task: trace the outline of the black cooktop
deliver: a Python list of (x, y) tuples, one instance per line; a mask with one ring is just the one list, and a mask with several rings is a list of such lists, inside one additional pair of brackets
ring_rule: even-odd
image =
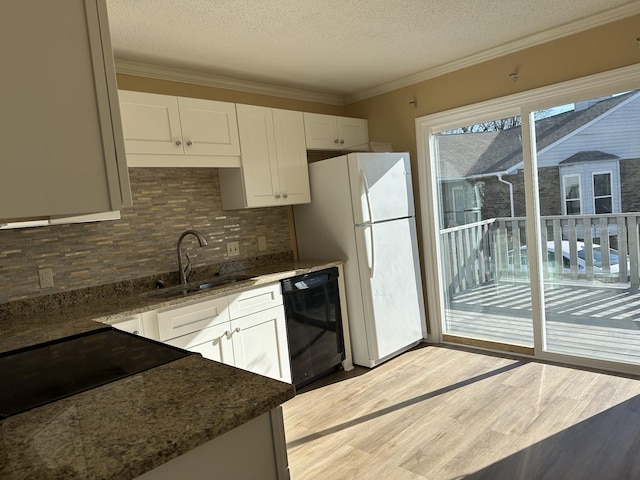
[(118, 330), (111, 327), (108, 327), (0, 354), (0, 418), (4, 418), (87, 390), (176, 360), (191, 354), (190, 352)]

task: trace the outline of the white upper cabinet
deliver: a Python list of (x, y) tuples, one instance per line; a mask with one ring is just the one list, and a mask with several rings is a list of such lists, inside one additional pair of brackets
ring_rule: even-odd
[(368, 123), (366, 119), (362, 119), (310, 113), (304, 112), (304, 118), (306, 141), (306, 148), (310, 150), (366, 150), (369, 141), (368, 130)]
[(126, 154), (170, 154), (183, 153), (181, 128), (177, 97), (120, 90), (119, 95), (125, 143)]
[(237, 104), (239, 130), (242, 153), (240, 169), (223, 169), (219, 170), (223, 209), (231, 209), (299, 204), (310, 202), (308, 170), (304, 132), (303, 112), (300, 112)]
[(240, 144), (239, 140), (235, 105), (233, 103), (120, 90), (119, 94), (126, 149), (129, 166), (154, 167), (174, 166), (191, 167), (239, 167)]
[(67, 0), (63, 2), (3, 0), (0, 18), (0, 57), (5, 68), (0, 95), (0, 219), (15, 219), (61, 215), (78, 215), (118, 210), (132, 203), (120, 119), (115, 73), (109, 33), (105, 0)]

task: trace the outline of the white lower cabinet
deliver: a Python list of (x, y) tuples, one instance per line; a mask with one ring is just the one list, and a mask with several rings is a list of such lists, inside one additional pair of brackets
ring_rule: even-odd
[[(209, 298), (198, 301), (186, 303), (176, 307), (172, 307), (158, 311), (157, 316), (159, 336), (159, 340), (163, 342), (169, 340), (189, 334), (197, 333), (211, 326), (230, 321), (226, 296), (217, 298)], [(187, 348), (185, 345), (181, 348)]]
[(202, 330), (166, 341), (164, 343), (191, 351), (199, 353), (204, 357), (212, 360), (231, 365), (235, 365), (233, 345), (230, 340), (231, 336), (230, 325), (229, 321), (221, 324), (211, 326)]
[(108, 324), (115, 328), (126, 332), (131, 333), (136, 335), (145, 336), (142, 318), (142, 314), (129, 316), (106, 322), (104, 322)]
[(160, 341), (180, 348), (199, 353), (204, 357), (282, 381), (291, 383), (291, 375), (284, 309), (279, 283), (275, 283), (221, 297), (209, 298), (157, 311), (157, 323)]
[(136, 480), (164, 480), (187, 479), (191, 480), (232, 479), (290, 480), (287, 454), (282, 407), (278, 407), (177, 457), (136, 478)]
[(291, 373), (287, 340), (284, 310), (282, 306), (279, 306), (231, 321), (233, 349), (236, 366), (240, 368), (285, 382), (291, 383)]

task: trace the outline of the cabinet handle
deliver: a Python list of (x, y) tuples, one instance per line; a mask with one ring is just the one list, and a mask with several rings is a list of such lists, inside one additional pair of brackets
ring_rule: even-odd
[(186, 143), (187, 146), (189, 147), (193, 145), (192, 141), (190, 140), (189, 139)]
[(339, 143), (339, 139), (336, 138), (334, 141), (335, 144), (338, 144)]
[(139, 335), (140, 333), (138, 330), (134, 330), (132, 333), (135, 335)]
[(344, 144), (345, 143), (343, 139), (341, 141), (340, 139), (340, 144)]
[(182, 144), (181, 140), (178, 140), (174, 143), (178, 146), (181, 146)]
[(232, 333), (231, 332), (227, 330), (228, 331), (225, 331), (221, 337), (226, 337), (227, 339), (231, 338)]
[(280, 194), (278, 193), (277, 193), (274, 195), (276, 199), (279, 199), (280, 198)]
[(286, 193), (285, 192), (282, 196), (284, 197), (282, 198), (286, 198), (284, 199), (288, 198), (288, 194)]
[(236, 327), (233, 331), (232, 333), (239, 333), (241, 332), (241, 328), (240, 327)]

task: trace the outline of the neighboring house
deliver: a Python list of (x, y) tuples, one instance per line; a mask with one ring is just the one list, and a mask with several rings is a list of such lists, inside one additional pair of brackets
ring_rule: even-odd
[[(535, 121), (536, 133), (540, 203), (540, 215), (583, 215), (640, 211), (640, 90), (616, 96), (577, 103), (574, 110)], [(521, 126), (505, 130), (473, 133), (441, 134), (437, 136), (444, 228), (459, 225), (484, 219), (525, 215), (523, 161), (521, 143)]]

